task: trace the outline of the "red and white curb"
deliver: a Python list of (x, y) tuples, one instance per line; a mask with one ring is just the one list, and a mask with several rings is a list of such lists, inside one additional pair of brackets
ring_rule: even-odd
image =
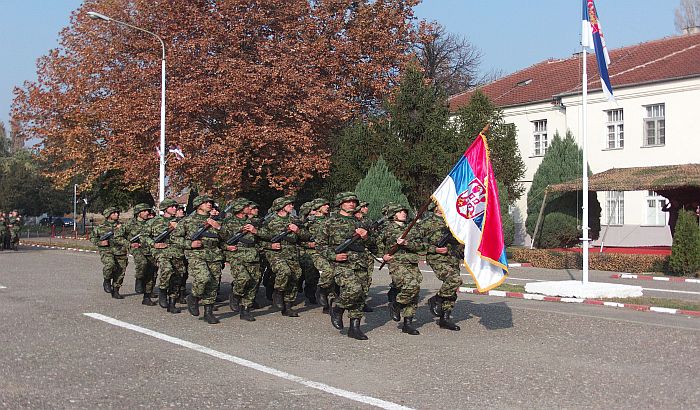
[(511, 267), (532, 267), (532, 264), (530, 263), (509, 263), (508, 266)]
[(700, 284), (700, 279), (684, 278), (677, 277), (659, 276), (646, 275), (628, 274), (614, 274), (609, 278), (618, 279), (627, 279), (650, 280), (659, 281), (674, 282), (695, 283)]
[(66, 250), (81, 252), (90, 253), (98, 253), (97, 251), (68, 247), (57, 246), (49, 245), (43, 245), (31, 243), (21, 242), (20, 244), (29, 246), (34, 247), (47, 249)]
[(685, 315), (696, 317), (700, 317), (700, 311), (693, 311), (677, 309), (658, 307), (642, 305), (613, 302), (591, 299), (572, 298), (549, 296), (538, 294), (534, 294), (493, 290), (483, 293), (474, 288), (466, 287), (460, 287), (458, 292), (472, 294), (514, 298), (552, 302), (575, 303), (591, 305), (597, 305), (610, 307), (630, 309), (638, 311), (648, 311), (661, 313)]

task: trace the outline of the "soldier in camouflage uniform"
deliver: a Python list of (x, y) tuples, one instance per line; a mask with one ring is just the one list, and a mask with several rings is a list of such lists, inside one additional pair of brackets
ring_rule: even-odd
[(153, 253), (156, 259), (159, 271), (158, 286), (159, 290), (158, 305), (172, 313), (180, 313), (180, 309), (176, 305), (183, 276), (185, 272), (185, 261), (184, 252), (175, 241), (172, 234), (177, 226), (176, 216), (178, 203), (171, 199), (164, 199), (160, 204), (160, 209), (164, 214), (156, 217), (150, 222), (150, 234), (145, 239), (149, 247), (153, 248)]
[(143, 293), (142, 305), (153, 306), (156, 304), (151, 300), (153, 290), (155, 283), (155, 277), (157, 269), (156, 261), (152, 254), (151, 249), (146, 238), (150, 233), (151, 228), (149, 221), (152, 208), (149, 204), (141, 203), (134, 207), (134, 216), (124, 227), (126, 237), (130, 239), (130, 251), (135, 263), (135, 293)]
[[(188, 260), (189, 270), (193, 278), (191, 294), (186, 297), (189, 312), (194, 316), (199, 316), (200, 312), (199, 307), (200, 301), (204, 306), (204, 319), (210, 324), (218, 324), (220, 320), (213, 315), (213, 307), (216, 300), (218, 285), (220, 280), (222, 263), (224, 259), (222, 250), (220, 249), (218, 232), (221, 227), (220, 223), (209, 216), (214, 204), (212, 197), (203, 195), (195, 198), (193, 202), (196, 212), (179, 222), (173, 234), (175, 241), (185, 251), (185, 255)], [(205, 228), (203, 233), (198, 239), (192, 240), (192, 235), (201, 229)]]
[[(274, 214), (264, 226), (259, 230), (258, 234), (263, 243), (265, 253), (275, 276), (273, 296), (273, 307), (281, 310), (283, 315), (291, 317), (298, 317), (298, 313), (291, 308), (296, 298), (298, 281), (302, 274), (298, 259), (297, 236), (299, 230), (298, 221), (292, 218), (291, 214), (294, 208), (293, 202), (294, 198), (290, 196), (284, 196), (274, 200), (270, 209)], [(275, 237), (285, 236), (279, 240)]]
[(18, 250), (18, 246), (20, 234), (20, 230), (23, 223), (22, 217), (19, 215), (17, 210), (12, 210), (7, 219), (7, 229), (9, 237), (9, 242), (10, 248), (16, 251)]
[[(431, 311), (434, 315), (440, 317), (438, 324), (442, 328), (459, 331), (460, 327), (453, 322), (450, 316), (457, 299), (457, 290), (463, 283), (460, 276), (460, 263), (463, 259), (463, 245), (456, 241), (446, 225), (440, 208), (435, 208), (434, 213), (421, 221), (420, 226), (427, 245), (427, 254), (426, 259), (438, 278), (443, 282), (438, 292), (428, 300)], [(447, 242), (441, 247), (436, 246), (447, 237)]]
[(6, 223), (6, 216), (4, 212), (0, 211), (0, 251), (6, 249), (6, 243), (9, 239), (8, 237), (8, 233)]
[(298, 237), (300, 245), (300, 252), (299, 261), (302, 272), (302, 276), (299, 281), (298, 286), (299, 291), (304, 293), (307, 305), (317, 305), (316, 291), (319, 280), (319, 272), (314, 263), (313, 255), (317, 254), (314, 236), (310, 228), (315, 223), (316, 213), (312, 209), (315, 203), (315, 200), (305, 203), (300, 207), (299, 216), (303, 222)]
[[(318, 278), (315, 299), (323, 306), (323, 313), (329, 314), (331, 302), (336, 296), (335, 291), (336, 286), (333, 275), (333, 270), (328, 260), (318, 249), (318, 243), (310, 254), (314, 267), (318, 273)], [(306, 226), (314, 240), (322, 235), (323, 224), (328, 220), (330, 206), (330, 202), (324, 198), (316, 198), (311, 205), (311, 213), (314, 219)]]
[[(113, 298), (118, 299), (124, 298), (119, 291), (123, 281), (128, 261), (127, 250), (129, 245), (129, 241), (126, 237), (123, 227), (119, 220), (120, 211), (114, 207), (109, 207), (102, 212), (105, 217), (105, 222), (92, 228), (91, 240), (98, 248), (101, 260), (103, 264), (103, 287), (104, 291), (111, 294)], [(111, 238), (104, 240), (100, 240), (104, 235), (112, 233)]]
[[(188, 263), (187, 258), (184, 258), (184, 271), (180, 284), (178, 292), (178, 298), (177, 303), (186, 303), (186, 284), (189, 276), (188, 271)], [(179, 204), (175, 214), (175, 222), (179, 223), (183, 219), (187, 216), (186, 213), (186, 204)], [(183, 254), (184, 256), (184, 249)]]
[[(393, 219), (384, 226), (378, 239), (378, 247), (383, 256), (383, 260), (388, 263), (390, 276), (394, 285), (398, 290), (395, 301), (389, 306), (392, 320), (399, 321), (403, 312), (404, 320), (402, 331), (411, 335), (418, 335), (419, 333), (412, 324), (416, 312), (422, 276), (418, 266), (418, 253), (426, 250), (418, 228), (414, 227), (404, 239), (400, 238), (406, 227), (406, 221), (409, 213), (405, 206), (394, 203), (388, 203), (383, 209), (384, 214)], [(387, 254), (394, 244), (398, 244), (398, 251), (393, 255)]]
[[(354, 215), (354, 210), (359, 202), (356, 195), (352, 192), (343, 192), (336, 195), (334, 205), (341, 209), (330, 217), (322, 225), (320, 234), (317, 240), (318, 250), (330, 263), (334, 273), (335, 280), (340, 287), (340, 291), (331, 309), (331, 323), (337, 329), (343, 329), (343, 314), (347, 309), (350, 320), (349, 337), (359, 340), (367, 340), (367, 336), (360, 330), (360, 322), (363, 315), (363, 307), (367, 296), (364, 285), (364, 278), (367, 272), (367, 259), (365, 243), (368, 237), (368, 231), (361, 227), (359, 222)], [(359, 239), (347, 248), (344, 252), (336, 254), (335, 250), (342, 242), (356, 234)]]
[[(259, 259), (255, 236), (258, 229), (250, 223), (249, 212), (250, 201), (244, 198), (233, 200), (230, 208), (231, 216), (224, 220), (220, 234), (222, 246), (226, 260), (229, 264), (232, 278), (230, 299), (229, 304), (232, 311), (240, 314), (240, 319), (248, 321), (255, 321), (254, 317), (249, 313), (256, 295), (260, 272)], [(229, 245), (225, 242), (235, 235), (244, 235), (239, 238), (237, 243)]]
[[(363, 280), (365, 290), (368, 295), (371, 287), (375, 260), (373, 254), (377, 252), (376, 239), (376, 233), (372, 231), (368, 228), (372, 225), (372, 221), (366, 216), (369, 211), (369, 203), (362, 201), (355, 211), (355, 215), (363, 227), (369, 231), (369, 237), (366, 243), (367, 250), (367, 272)], [(366, 302), (362, 310), (367, 313), (373, 312), (373, 309)]]

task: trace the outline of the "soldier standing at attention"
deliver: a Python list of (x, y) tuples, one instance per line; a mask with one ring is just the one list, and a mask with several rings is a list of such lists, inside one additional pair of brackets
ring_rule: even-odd
[(178, 203), (171, 199), (165, 199), (160, 204), (160, 209), (164, 215), (156, 216), (150, 223), (150, 234), (146, 239), (148, 244), (153, 250), (159, 270), (159, 280), (158, 284), (159, 292), (158, 303), (162, 308), (166, 308), (171, 313), (180, 313), (180, 309), (176, 307), (180, 286), (185, 270), (185, 261), (184, 252), (174, 240), (172, 234), (177, 226), (176, 216)]
[(275, 213), (270, 219), (268, 223), (259, 230), (259, 237), (264, 243), (264, 251), (275, 277), (274, 284), (274, 289), (272, 297), (273, 307), (281, 310), (284, 316), (293, 317), (298, 317), (298, 313), (291, 308), (296, 298), (298, 281), (302, 274), (298, 259), (297, 238), (299, 227), (291, 215), (294, 208), (293, 202), (294, 198), (290, 196), (283, 196), (273, 201), (270, 211)]
[[(210, 324), (218, 324), (220, 320), (213, 315), (213, 308), (217, 295), (217, 290), (221, 275), (221, 268), (223, 260), (223, 253), (220, 248), (218, 231), (221, 227), (220, 223), (210, 217), (210, 213), (214, 205), (213, 199), (205, 194), (194, 198), (193, 205), (196, 209), (196, 212), (179, 222), (173, 234), (176, 242), (184, 249), (189, 266), (189, 270), (193, 277), (192, 292), (186, 298), (189, 312), (194, 316), (200, 316), (199, 306), (200, 302), (204, 305), (204, 319)], [(204, 227), (203, 232), (199, 238), (192, 239), (194, 234)]]
[[(457, 290), (463, 283), (460, 276), (460, 264), (463, 259), (464, 246), (455, 240), (445, 223), (441, 209), (435, 207), (433, 202), (434, 213), (420, 223), (427, 245), (427, 254), (426, 259), (438, 278), (443, 282), (437, 294), (429, 298), (428, 302), (432, 313), (440, 318), (438, 323), (440, 327), (458, 332), (461, 328), (453, 322), (450, 316), (457, 299)], [(441, 241), (445, 242), (444, 246), (437, 246)]]
[[(129, 240), (125, 237), (125, 233), (123, 228), (119, 221), (120, 211), (114, 207), (109, 207), (102, 212), (106, 219), (102, 224), (94, 227), (91, 236), (91, 240), (98, 248), (101, 260), (103, 264), (103, 286), (104, 292), (111, 293), (112, 298), (119, 299), (124, 298), (119, 291), (123, 281), (125, 272), (128, 262), (127, 249), (129, 245)], [(101, 241), (102, 236), (108, 236), (110, 237)]]
[(130, 239), (130, 252), (134, 259), (135, 267), (135, 293), (143, 293), (142, 305), (153, 306), (156, 304), (151, 300), (152, 292), (154, 287), (157, 268), (156, 262), (148, 245), (146, 238), (150, 233), (150, 223), (149, 223), (152, 207), (145, 203), (139, 203), (134, 208), (134, 216), (125, 226), (125, 236)]
[[(240, 314), (240, 319), (247, 321), (256, 321), (249, 312), (255, 298), (260, 273), (259, 258), (256, 246), (256, 238), (257, 228), (251, 224), (248, 217), (250, 201), (244, 198), (233, 200), (230, 210), (232, 215), (223, 221), (220, 235), (226, 261), (229, 263), (232, 277), (231, 294), (229, 304), (232, 311)], [(225, 242), (238, 233), (242, 235), (235, 244), (230, 245)]]
[[(418, 335), (419, 333), (412, 324), (416, 312), (422, 276), (418, 266), (418, 253), (426, 250), (417, 228), (411, 230), (405, 239), (400, 238), (405, 228), (408, 217), (408, 211), (405, 206), (389, 202), (383, 209), (384, 214), (392, 220), (387, 223), (380, 234), (378, 241), (380, 252), (384, 254), (382, 258), (389, 266), (389, 271), (393, 284), (399, 290), (395, 300), (390, 306), (390, 312), (392, 320), (399, 322), (403, 312), (404, 320), (402, 331), (411, 335)], [(395, 244), (400, 246), (394, 255), (388, 255), (389, 249)]]
[[(367, 258), (364, 244), (368, 237), (368, 231), (361, 227), (359, 222), (354, 215), (354, 211), (359, 202), (356, 195), (352, 192), (343, 192), (336, 195), (334, 205), (340, 208), (338, 212), (327, 219), (321, 229), (321, 233), (317, 239), (319, 252), (323, 254), (332, 266), (336, 283), (340, 286), (340, 291), (330, 311), (332, 325), (339, 330), (343, 329), (343, 314), (347, 309), (350, 322), (348, 336), (358, 340), (368, 340), (367, 336), (360, 330), (360, 322), (363, 315), (363, 307), (367, 296), (363, 284), (363, 279), (366, 275), (367, 269)], [(335, 248), (353, 235), (357, 235), (359, 239), (347, 248), (344, 252), (336, 254)]]

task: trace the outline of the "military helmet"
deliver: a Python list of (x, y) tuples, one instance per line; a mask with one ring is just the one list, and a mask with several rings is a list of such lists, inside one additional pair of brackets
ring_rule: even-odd
[(283, 196), (275, 199), (272, 203), (271, 208), (270, 206), (270, 211), (276, 212), (281, 210), (283, 208), (288, 204), (293, 203), (295, 198), (293, 196), (287, 195), (288, 196)]
[(405, 206), (395, 202), (388, 202), (382, 209), (382, 213), (386, 216), (390, 217), (403, 210), (407, 211), (408, 213), (408, 207)]
[(229, 208), (230, 213), (235, 214), (241, 212), (244, 208), (250, 204), (250, 201), (245, 198), (237, 198), (232, 201), (231, 201), (227, 207), (228, 208)]
[(201, 195), (196, 197), (193, 201), (193, 208), (197, 208), (202, 204), (208, 202), (212, 202), (210, 203), (214, 204), (214, 202), (213, 198), (207, 195)]
[(248, 205), (246, 206), (249, 206), (251, 208), (259, 208), (259, 205), (255, 202), (251, 200), (248, 200)]
[(311, 203), (311, 208), (312, 210), (316, 210), (323, 206), (327, 204), (330, 205), (330, 201), (324, 198), (315, 198)]
[(160, 203), (159, 208), (162, 212), (163, 211), (167, 210), (167, 208), (175, 206), (176, 208), (178, 205), (178, 204), (175, 200), (168, 198), (166, 199), (165, 199)]
[(138, 215), (140, 212), (145, 211), (149, 211), (149, 213), (152, 209), (152, 206), (148, 204), (144, 203), (140, 203), (136, 205), (135, 205), (133, 210), (134, 214), (134, 215)]
[(314, 201), (308, 201), (310, 202), (306, 202), (300, 206), (299, 211), (299, 215), (302, 217), (306, 217), (313, 209)]
[(359, 204), (359, 208), (365, 207), (369, 207), (369, 202), (365, 201), (361, 201)]
[(102, 213), (105, 218), (107, 218), (113, 213), (120, 213), (121, 211), (116, 207), (108, 207)]
[(342, 192), (337, 194), (334, 200), (334, 204), (336, 207), (341, 205), (343, 202), (350, 201), (355, 201), (359, 202), (359, 201), (355, 193), (351, 191), (345, 191), (347, 192)]

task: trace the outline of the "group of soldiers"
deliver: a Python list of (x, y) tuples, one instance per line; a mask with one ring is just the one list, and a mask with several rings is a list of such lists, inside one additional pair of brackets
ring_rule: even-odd
[[(243, 321), (256, 321), (250, 310), (260, 308), (255, 298), (262, 282), (272, 308), (287, 317), (297, 317), (298, 313), (293, 306), (299, 292), (303, 292), (308, 305), (320, 304), (335, 328), (342, 331), (344, 314), (349, 317), (348, 337), (360, 340), (368, 339), (359, 327), (364, 314), (374, 311), (367, 303), (375, 260), (388, 264), (392, 284), (388, 293), (390, 316), (396, 322), (403, 320), (402, 331), (410, 335), (420, 334), (413, 324), (422, 278), (418, 263), (422, 254), (443, 283), (438, 292), (427, 301), (431, 311), (439, 319), (438, 326), (451, 330), (461, 330), (450, 318), (461, 282), (460, 263), (463, 257), (463, 246), (454, 240), (442, 217), (441, 210), (432, 206), (432, 212), (405, 234), (409, 210), (404, 205), (389, 203), (382, 208), (383, 217), (377, 221), (366, 220), (369, 203), (360, 201), (353, 192), (341, 192), (331, 201), (321, 198), (304, 203), (296, 212), (292, 195), (274, 199), (267, 215), (261, 219), (257, 203), (243, 198), (234, 199), (221, 213), (211, 197), (204, 195), (196, 197), (193, 202), (194, 211), (189, 215), (172, 199), (161, 201), (159, 216), (148, 203), (135, 205), (133, 218), (124, 224), (119, 221), (120, 212), (116, 207), (104, 210), (105, 223), (94, 227), (91, 238), (98, 247), (103, 266), (103, 290), (116, 299), (124, 299), (120, 292), (128, 260), (127, 251), (133, 256), (136, 270), (135, 291), (143, 294), (143, 305), (153, 306), (154, 287), (158, 287), (158, 305), (172, 313), (181, 313), (178, 304), (186, 303), (190, 315), (199, 316), (203, 305), (203, 319), (210, 324), (220, 323), (214, 312), (220, 289), (222, 271), (227, 262), (232, 278), (229, 306)], [(191, 292), (186, 294), (187, 276), (192, 277)]]
[(17, 210), (13, 210), (7, 214), (3, 212), (0, 212), (0, 251), (12, 249), (16, 251), (19, 241), (19, 234), (23, 221)]

